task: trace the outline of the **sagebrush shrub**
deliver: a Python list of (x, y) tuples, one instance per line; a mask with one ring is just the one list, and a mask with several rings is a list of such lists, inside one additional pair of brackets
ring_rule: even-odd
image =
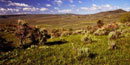
[(121, 33), (118, 31), (113, 31), (109, 33), (108, 37), (108, 41), (109, 49), (114, 49), (116, 46), (116, 39), (120, 37)]
[(27, 22), (26, 24), (25, 20), (24, 22), (22, 21), (18, 21), (18, 27), (17, 25), (16, 35), (19, 39), (20, 41), (20, 45), (24, 46), (23, 45), (27, 43), (23, 42), (27, 40), (25, 39), (30, 39), (32, 42), (32, 44), (36, 44), (40, 45), (46, 43), (47, 39), (50, 38), (50, 34), (49, 36), (47, 30), (46, 30), (43, 28), (39, 29), (41, 28), (35, 27), (34, 28), (29, 26)]
[(109, 49), (115, 49), (116, 47), (116, 41), (114, 40), (110, 40), (109, 43)]
[(70, 31), (65, 31), (63, 32), (62, 32), (61, 36), (67, 36), (72, 35), (72, 32)]
[(56, 37), (60, 37), (62, 33), (61, 31), (65, 29), (52, 29), (50, 33), (52, 38)]
[(90, 54), (89, 48), (82, 48), (78, 49), (78, 56), (88, 57)]
[(77, 30), (72, 33), (74, 34), (85, 34), (86, 32), (86, 30)]
[(116, 33), (117, 32), (113, 31), (109, 33), (108, 38), (110, 40), (114, 40), (116, 37)]
[(99, 28), (103, 26), (104, 24), (102, 20), (98, 20), (97, 23), (97, 25)]
[(18, 20), (18, 22), (16, 30), (16, 36), (19, 38), (20, 42), (19, 41), (20, 45), (23, 45), (24, 44), (24, 40), (28, 37), (26, 36), (31, 32), (28, 32), (32, 29), (28, 26), (28, 22), (27, 24), (26, 22), (22, 20)]
[(102, 28), (100, 28), (94, 32), (94, 35), (100, 35), (98, 36), (103, 35), (107, 35), (108, 33), (104, 28), (103, 26)]
[(88, 33), (86, 34), (85, 35), (81, 40), (82, 41), (85, 43), (87, 43), (92, 42), (92, 38), (90, 34)]

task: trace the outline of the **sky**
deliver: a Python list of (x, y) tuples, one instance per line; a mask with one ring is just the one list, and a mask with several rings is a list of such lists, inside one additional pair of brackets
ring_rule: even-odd
[(81, 14), (92, 14), (104, 11), (108, 11), (112, 10), (121, 9), (128, 11), (130, 11), (130, 0), (0, 0), (0, 15), (16, 14), (62, 14), (66, 13)]

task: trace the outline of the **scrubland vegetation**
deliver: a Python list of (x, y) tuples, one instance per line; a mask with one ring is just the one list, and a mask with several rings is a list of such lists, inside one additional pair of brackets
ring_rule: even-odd
[(87, 24), (85, 29), (61, 28), (45, 29), (44, 27), (40, 26), (29, 25), (26, 21), (22, 20), (19, 20), (17, 24), (1, 24), (0, 27), (0, 65), (129, 65), (130, 57), (130, 37), (129, 39), (130, 33), (130, 17), (129, 13), (125, 13), (127, 14), (123, 14), (121, 18), (119, 20), (121, 21), (118, 21), (110, 23), (106, 23), (102, 20), (97, 20), (94, 25), (93, 25), (88, 26)]

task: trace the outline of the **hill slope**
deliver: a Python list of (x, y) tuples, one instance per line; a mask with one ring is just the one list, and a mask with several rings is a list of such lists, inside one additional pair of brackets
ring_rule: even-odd
[(41, 25), (45, 27), (50, 28), (59, 27), (57, 28), (61, 27), (70, 28), (75, 28), (73, 27), (79, 28), (77, 27), (83, 28), (84, 26), (85, 24), (85, 26), (90, 24), (94, 25), (96, 21), (100, 19), (104, 21), (105, 23), (116, 22), (119, 20), (120, 16), (124, 13), (126, 13), (126, 11), (119, 9), (118, 10), (110, 11), (102, 12), (95, 14), (87, 15), (83, 15), (67, 14), (34, 14), (18, 15), (10, 15), (6, 16), (8, 15), (3, 16), (5, 15), (0, 16), (0, 23), (9, 23), (7, 22), (13, 23), (17, 23), (15, 22), (19, 19), (25, 19), (29, 24), (38, 25), (40, 24)]

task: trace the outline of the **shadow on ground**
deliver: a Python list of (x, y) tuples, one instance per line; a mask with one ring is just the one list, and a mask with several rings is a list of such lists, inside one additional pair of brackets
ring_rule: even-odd
[(14, 48), (12, 45), (13, 41), (8, 41), (5, 39), (1, 37), (0, 38), (0, 51), (6, 52), (9, 51), (13, 50)]
[(66, 41), (55, 41), (53, 42), (49, 42), (44, 44), (49, 46), (53, 45), (60, 45), (68, 42)]
[(89, 56), (89, 58), (93, 59), (94, 58), (98, 55), (96, 54), (91, 53)]

